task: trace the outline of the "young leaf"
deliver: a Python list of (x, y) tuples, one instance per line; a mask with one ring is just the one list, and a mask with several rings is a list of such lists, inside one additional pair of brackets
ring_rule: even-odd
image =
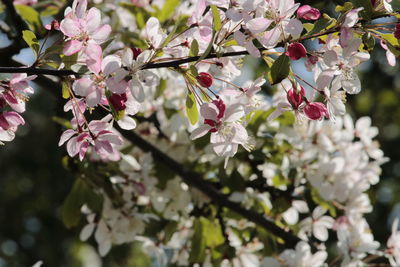
[(163, 7), (162, 8), (159, 12), (157, 12), (156, 16), (160, 22), (161, 23), (162, 23), (169, 19), (173, 15), (176, 10), (177, 6), (180, 4), (180, 0), (166, 0)]
[(31, 31), (27, 30), (24, 30), (23, 33), (23, 38), (24, 40), (33, 51), (36, 57), (38, 56), (39, 48), (40, 50), (40, 45), (37, 39), (35, 34)]
[(41, 21), (39, 13), (36, 10), (29, 6), (25, 5), (15, 5), (16, 10), (23, 20), (25, 20), (28, 24), (31, 30), (32, 30), (36, 32), (43, 32), (44, 28)]
[(288, 77), (290, 70), (290, 61), (289, 57), (284, 54), (283, 54), (277, 58), (273, 64), (271, 68), (270, 75), (271, 80), (270, 81), (272, 85), (276, 84), (280, 82), (287, 77)]
[(214, 21), (213, 25), (214, 29), (216, 32), (220, 30), (221, 28), (221, 23), (220, 14), (217, 7), (215, 5), (211, 5), (211, 9), (213, 16), (213, 23)]
[(186, 101), (186, 110), (188, 118), (192, 125), (196, 124), (198, 120), (199, 115), (198, 112), (196, 101), (193, 93), (189, 91)]
[(196, 219), (194, 222), (194, 233), (191, 240), (191, 248), (189, 258), (189, 262), (192, 263), (199, 263), (204, 261), (205, 255), (205, 248), (206, 246), (203, 231), (203, 227), (200, 219)]
[(323, 31), (324, 30), (328, 28), (334, 23), (336, 22), (336, 20), (332, 18), (331, 18), (325, 14), (324, 15), (324, 16), (317, 21), (315, 23), (313, 27), (305, 36), (309, 36)]
[(191, 44), (190, 50), (189, 52), (189, 56), (198, 56), (199, 51), (199, 47), (198, 43), (196, 39), (194, 39)]
[(85, 197), (85, 193), (87, 190), (87, 186), (85, 182), (81, 179), (77, 179), (75, 182), (71, 191), (65, 200), (63, 205), (62, 212), (62, 218), (64, 225), (68, 228), (74, 227), (79, 223), (81, 216), (80, 208), (84, 203)]

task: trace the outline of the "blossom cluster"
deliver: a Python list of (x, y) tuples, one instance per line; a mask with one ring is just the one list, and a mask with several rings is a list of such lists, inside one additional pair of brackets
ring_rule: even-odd
[[(93, 193), (102, 200), (101, 209), (96, 209), (87, 201), (79, 206), (87, 221), (79, 237), (85, 241), (93, 235), (103, 257), (115, 245), (140, 241), (148, 254), (162, 266), (168, 262), (181, 266), (200, 263), (206, 266), (322, 266), (327, 264), (328, 253), (333, 245), (341, 254), (342, 266), (358, 266), (370, 255), (386, 257), (393, 266), (400, 264), (400, 244), (396, 221), (385, 250), (374, 238), (364, 214), (373, 210), (367, 191), (379, 182), (380, 166), (387, 161), (374, 138), (379, 133), (367, 116), (354, 122), (346, 112), (346, 94), (358, 94), (362, 87), (356, 68), (369, 59), (372, 48), (369, 44), (377, 38), (385, 50), (390, 66), (395, 64), (398, 48), (393, 40), (399, 37), (399, 24), (388, 23), (385, 31), (381, 33), (370, 25), (365, 28), (364, 8), (348, 4), (338, 8), (339, 16), (336, 20), (308, 5), (301, 5), (292, 0), (259, 0), (249, 1), (203, 0), (182, 2), (168, 19), (164, 13), (171, 1), (139, 1), (104, 3), (105, 14), (85, 0), (74, 0), (72, 6), (66, 9), (62, 20), (47, 25), (48, 35), (55, 32), (62, 37), (58, 70), (72, 70), (76, 73), (63, 78), (64, 111), (73, 114), (59, 140), (59, 146), (65, 145), (68, 155), (86, 163), (74, 162), (80, 170), (89, 169), (82, 180), (94, 187)], [(130, 145), (121, 137), (121, 131), (133, 131), (175, 160), (204, 173), (204, 182), (218, 188), (229, 201), (260, 213), (301, 240), (293, 246), (270, 252), (265, 239), (278, 246), (283, 242), (259, 229), (250, 218), (240, 218), (219, 206), (195, 188), (190, 187), (149, 153), (140, 152), (135, 143)], [(25, 123), (20, 114), (25, 110), (26, 94), (34, 93), (28, 82), (36, 77), (19, 74), (0, 83), (0, 141), (12, 141), (18, 126)], [(244, 54), (265, 61), (268, 72), (251, 79), (241, 79)], [(393, 13), (389, 0), (368, 1), (374, 16)], [(304, 69), (314, 74), (311, 82), (290, 67), (293, 61), (304, 63)], [(276, 86), (278, 90), (274, 96), (267, 96), (264, 90), (268, 84)], [(96, 173), (99, 161), (109, 164), (107, 172)], [(155, 225), (157, 229), (149, 234), (148, 228)], [(45, 52), (39, 56), (38, 62), (47, 56)], [(214, 231), (210, 237), (207, 230)]]

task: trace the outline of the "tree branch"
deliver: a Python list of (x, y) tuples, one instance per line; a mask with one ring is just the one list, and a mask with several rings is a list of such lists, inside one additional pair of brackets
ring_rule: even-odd
[(179, 175), (186, 184), (200, 191), (211, 199), (215, 203), (223, 207), (226, 207), (267, 230), (278, 237), (282, 238), (288, 246), (293, 247), (301, 240), (296, 236), (290, 232), (288, 232), (278, 226), (273, 222), (261, 214), (255, 212), (244, 208), (238, 203), (230, 201), (225, 195), (221, 193), (203, 179), (202, 175), (196, 172), (191, 171), (184, 166), (141, 137), (136, 132), (123, 130), (116, 125), (113, 126), (128, 140), (144, 151), (151, 152), (154, 158), (164, 163)]

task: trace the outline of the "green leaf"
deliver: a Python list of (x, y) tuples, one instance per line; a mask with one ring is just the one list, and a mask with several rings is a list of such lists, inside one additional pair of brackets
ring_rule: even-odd
[(174, 221), (170, 221), (166, 226), (164, 230), (164, 238), (163, 240), (164, 244), (168, 243), (172, 236), (177, 230), (178, 222)]
[(80, 210), (82, 205), (84, 204), (86, 188), (87, 186), (85, 182), (81, 179), (77, 179), (75, 182), (71, 191), (65, 200), (62, 211), (62, 219), (64, 224), (67, 228), (71, 228), (75, 226), (79, 223), (81, 216), (81, 212)]
[(360, 0), (352, 0), (352, 2), (355, 8), (359, 8), (361, 7), (364, 9), (360, 11), (360, 13), (361, 17), (366, 20), (371, 20), (373, 11), (373, 6), (371, 2), (372, 1)]
[(219, 222), (215, 219), (212, 221), (206, 218), (202, 217), (200, 219), (202, 226), (203, 235), (205, 240), (205, 244), (207, 247), (214, 248), (218, 246), (219, 245), (224, 244), (225, 239), (222, 232)]
[(353, 4), (350, 2), (346, 2), (342, 5), (344, 6), (338, 5), (336, 6), (335, 11), (339, 13), (345, 13), (351, 10), (352, 8), (353, 10)]
[(198, 56), (199, 51), (199, 47), (198, 43), (196, 39), (194, 39), (191, 44), (190, 50), (189, 52), (189, 56)]
[(41, 21), (39, 13), (36, 10), (29, 6), (23, 5), (15, 5), (16, 10), (23, 20), (26, 21), (30, 28), (32, 30), (38, 33), (39, 32), (44, 32), (44, 28)]
[(192, 64), (189, 68), (190, 71), (193, 76), (196, 77), (198, 76), (198, 72), (197, 68), (193, 65)]
[(158, 11), (155, 15), (161, 23), (165, 22), (166, 20), (170, 19), (175, 12), (177, 8), (177, 7), (180, 3), (180, 0), (166, 0), (162, 9)]
[(75, 226), (79, 223), (81, 216), (81, 208), (83, 204), (87, 204), (92, 211), (97, 212), (101, 210), (103, 201), (102, 197), (93, 192), (93, 191), (83, 179), (77, 179), (75, 182), (71, 191), (65, 200), (62, 210), (62, 219), (64, 224), (67, 228), (71, 228)]
[(368, 51), (372, 51), (374, 49), (375, 45), (375, 39), (370, 33), (366, 33), (362, 36), (362, 40), (364, 45), (364, 49)]
[(218, 32), (221, 28), (222, 27), (221, 23), (220, 14), (217, 7), (215, 5), (211, 5), (211, 9), (213, 16), (213, 27), (216, 32)]
[(324, 16), (314, 23), (314, 27), (304, 36), (309, 36), (314, 34), (319, 33), (332, 26), (337, 21), (334, 19), (329, 17), (328, 15), (324, 14)]
[(203, 227), (200, 219), (197, 218), (194, 222), (194, 227), (193, 225), (194, 233), (191, 240), (191, 248), (189, 256), (189, 262), (193, 264), (194, 263), (201, 263), (204, 261), (205, 257), (205, 248), (206, 246), (203, 231)]
[(40, 46), (40, 45), (35, 34), (31, 31), (27, 30), (25, 30), (22, 32), (24, 41), (25, 41), (32, 50), (34, 53), (37, 58), (39, 52)]
[(197, 104), (195, 98), (194, 94), (190, 91), (189, 91), (187, 96), (186, 103), (186, 110), (188, 118), (192, 125), (196, 124), (198, 120), (199, 115), (198, 114)]
[(336, 217), (336, 209), (334, 205), (326, 201), (319, 195), (318, 191), (314, 188), (312, 188), (311, 193), (312, 200), (318, 205), (324, 208), (329, 211), (329, 212), (332, 217)]
[(62, 97), (65, 99), (69, 99), (70, 95), (70, 91), (68, 83), (64, 82), (62, 82)]
[(283, 54), (277, 58), (273, 64), (271, 68), (270, 75), (270, 81), (272, 85), (276, 84), (280, 82), (287, 77), (288, 77), (290, 70), (290, 61), (289, 57), (284, 54)]

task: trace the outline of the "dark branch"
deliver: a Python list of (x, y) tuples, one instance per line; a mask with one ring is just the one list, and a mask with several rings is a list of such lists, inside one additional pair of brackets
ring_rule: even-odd
[(135, 133), (135, 132), (123, 130), (116, 125), (115, 126), (118, 131), (128, 140), (144, 151), (151, 152), (154, 158), (162, 162), (168, 166), (180, 176), (186, 184), (200, 191), (211, 199), (216, 204), (228, 208), (260, 226), (278, 237), (282, 238), (288, 246), (293, 247), (301, 240), (290, 232), (288, 232), (278, 226), (263, 215), (244, 208), (240, 204), (231, 201), (203, 179), (202, 175), (196, 172), (191, 171), (181, 164)]

